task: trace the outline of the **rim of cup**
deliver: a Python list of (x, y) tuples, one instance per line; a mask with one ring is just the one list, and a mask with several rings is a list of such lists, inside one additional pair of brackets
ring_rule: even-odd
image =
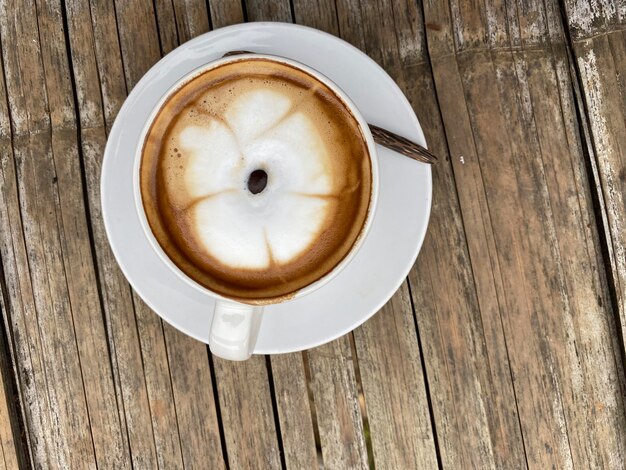
[[(133, 159), (133, 189), (134, 201), (142, 229), (152, 248), (169, 269), (187, 284), (217, 299), (255, 305), (268, 305), (280, 303), (303, 296), (325, 285), (341, 272), (354, 258), (367, 237), (375, 215), (379, 190), (379, 174), (378, 155), (375, 143), (367, 122), (357, 107), (343, 90), (329, 78), (320, 72), (298, 61), (270, 54), (252, 53), (243, 53), (223, 57), (199, 66), (175, 82), (161, 97), (152, 110), (143, 126)], [(198, 76), (214, 68), (227, 64), (250, 59), (269, 60), (289, 65), (310, 75), (330, 88), (341, 101), (358, 123), (363, 138), (367, 146), (370, 160), (371, 182), (370, 200), (366, 219), (356, 240), (349, 251), (333, 269), (315, 281), (292, 292), (275, 297), (260, 299), (243, 299), (221, 295), (198, 283), (179, 268), (164, 251), (150, 228), (144, 208), (140, 187), (140, 167), (145, 139), (154, 120), (168, 98), (179, 89)]]

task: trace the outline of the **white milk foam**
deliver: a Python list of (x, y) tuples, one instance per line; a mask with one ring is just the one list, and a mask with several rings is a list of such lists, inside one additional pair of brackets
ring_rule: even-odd
[[(196, 244), (224, 265), (241, 269), (265, 269), (293, 261), (312, 245), (334, 213), (333, 196), (346, 184), (336, 170), (333, 175), (332, 152), (324, 137), (324, 128), (309, 111), (302, 112), (302, 104), (314, 96), (304, 89), (299, 97), (272, 83), (260, 82), (250, 89), (217, 103), (209, 91), (196, 102), (213, 102), (209, 114), (193, 107), (188, 119), (180, 119), (173, 130), (172, 152), (179, 155), (175, 165), (165, 165), (165, 179), (173, 205), (184, 210)], [(268, 176), (267, 187), (257, 195), (247, 189), (248, 176), (256, 169), (264, 170)]]

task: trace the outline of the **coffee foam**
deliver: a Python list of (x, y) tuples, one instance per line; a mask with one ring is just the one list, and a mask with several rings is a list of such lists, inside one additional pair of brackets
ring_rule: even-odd
[[(367, 150), (355, 120), (331, 90), (308, 74), (283, 64), (263, 59), (248, 59), (207, 72), (181, 88), (165, 105), (157, 116), (144, 146), (141, 175), (143, 200), (149, 222), (159, 243), (178, 266), (194, 279), (209, 288), (225, 295), (246, 300), (283, 295), (303, 287), (331, 270), (347, 253), (359, 234), (367, 213), (371, 183)], [(248, 176), (256, 169), (263, 169), (268, 175), (267, 187), (257, 195), (247, 189)]]

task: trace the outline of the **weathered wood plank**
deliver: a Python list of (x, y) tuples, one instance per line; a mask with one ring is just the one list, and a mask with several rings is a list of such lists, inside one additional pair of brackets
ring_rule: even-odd
[[(33, 293), (30, 287), (30, 276), (19, 208), (15, 163), (10, 139), (5, 136), (0, 139), (1, 164), (0, 171), (0, 225), (3, 238), (0, 246), (5, 280), (11, 311), (6, 313), (5, 322), (12, 327), (6, 330), (12, 332), (12, 340), (14, 345), (18, 372), (18, 384), (21, 391), (27, 438), (31, 453), (31, 462), (48, 463), (47, 449), (53, 449), (52, 435), (46, 432), (50, 417), (49, 412), (49, 398), (46, 392), (43, 370), (42, 349), (36, 322), (32, 317), (35, 310)], [(8, 118), (5, 100), (0, 100), (1, 116)], [(8, 131), (8, 126), (2, 128)]]
[(399, 291), (375, 316), (354, 332), (358, 361), (371, 431), (374, 458), (377, 468), (438, 468), (433, 431), (430, 420), (420, 354), (408, 287), (405, 283)]
[[(557, 5), (520, 3), (516, 8), (520, 15), (508, 15), (500, 2), (483, 5), (425, 5), (428, 41), (469, 247), (469, 252), (481, 304), (482, 323), (488, 339), (489, 364), (496, 364), (491, 381), (501, 378), (506, 386), (506, 368), (510, 367), (517, 410), (501, 410), (499, 417), (488, 411), (495, 444), (514, 430), (514, 421), (506, 421), (512, 411), (518, 413), (528, 465), (541, 468), (548, 466), (611, 466), (623, 459), (624, 437), (624, 412), (618, 376), (622, 373), (612, 343), (613, 329), (606, 316), (611, 312), (600, 271), (598, 243), (568, 72), (568, 65)], [(496, 457), (501, 464), (507, 456), (496, 446)], [(499, 360), (510, 361), (507, 367), (497, 366)]]
[[(152, 427), (150, 436), (154, 441), (157, 462), (159, 468), (183, 468), (183, 463), (181, 449), (182, 442), (179, 435), (179, 427), (177, 419), (177, 411), (174, 399), (170, 374), (170, 369), (161, 320), (143, 303), (135, 303), (136, 328), (139, 334), (143, 367), (134, 372), (138, 375), (142, 373), (145, 379)], [(181, 420), (182, 425), (187, 424)]]
[(603, 0), (591, 2), (587, 0), (566, 0), (564, 4), (567, 22), (566, 27), (569, 31), (575, 47), (580, 42), (584, 42), (597, 36), (612, 35), (611, 33), (623, 30), (626, 25), (626, 7), (622, 2), (613, 0)]
[[(26, 413), (30, 433), (45, 435), (44, 440), (32, 439), (42, 446), (33, 452), (35, 465), (99, 464), (123, 468), (127, 460), (127, 450), (122, 438), (98, 295), (85, 215), (76, 139), (75, 118), (60, 6), (56, 1), (38, 5), (36, 18), (34, 4), (3, 4), (0, 30), (3, 44), (15, 44), (14, 48), (2, 47), (12, 120), (19, 198), (17, 212), (22, 218), (28, 264), (17, 268), (31, 273), (34, 308), (30, 316), (31, 330), (39, 333), (38, 341), (22, 330), (23, 336), (33, 339), (35, 349), (41, 346), (42, 378), (47, 382), (40, 392), (48, 391), (46, 408)], [(39, 44), (39, 34), (45, 35), (50, 41)], [(50, 415), (41, 422), (39, 413), (43, 412)], [(18, 310), (11, 315), (24, 314)]]
[[(476, 362), (485, 356), (483, 333), (479, 320), (479, 309), (467, 251), (467, 241), (464, 236), (451, 167), (446, 157), (447, 153), (431, 71), (425, 56), (425, 43), (420, 28), (420, 12), (409, 2), (384, 2), (374, 6), (362, 7), (362, 15), (372, 18), (363, 22), (363, 32), (368, 53), (389, 71), (402, 87), (414, 106), (431, 148), (442, 157), (441, 162), (433, 168), (433, 205), (428, 234), (416, 265), (409, 277), (415, 312), (423, 347), (433, 416), (442, 464), (445, 468), (476, 467), (491, 467), (496, 466), (486, 410), (491, 404), (486, 368)], [(382, 27), (376, 26), (376, 18), (384, 18)], [(428, 455), (428, 447), (424, 446), (423, 455)]]
[[(30, 351), (38, 347), (28, 341), (20, 341), (28, 332), (24, 311), (33, 305), (32, 290), (25, 287), (30, 281), (28, 272), (24, 267), (26, 263), (26, 253), (22, 234), (13, 155), (8, 108), (3, 65), (0, 61), (0, 108), (0, 226), (2, 235), (0, 246), (0, 257), (2, 261), (3, 273), (2, 308), (4, 328), (7, 333), (6, 341), (14, 362), (14, 370), (3, 373), (3, 382), (9, 374), (13, 374), (19, 399), (19, 409), (15, 412), (21, 414), (21, 420), (26, 421), (29, 417), (36, 425), (29, 429), (28, 422), (24, 422), (25, 434), (21, 443), (24, 447), (23, 464), (27, 461), (32, 465), (33, 459), (33, 444), (38, 442), (40, 457), (46, 447), (47, 443), (42, 433), (43, 429), (39, 401), (47, 402), (47, 395), (35, 389), (42, 381), (34, 379), (42, 364), (38, 359), (33, 360)], [(20, 289), (23, 281), (25, 290)], [(19, 312), (15, 316), (12, 312)]]
[[(387, 314), (386, 318), (377, 318), (378, 329), (366, 325), (362, 327), (363, 335), (360, 339), (361, 331), (355, 332), (355, 336), (370, 425), (375, 462), (391, 468), (395, 466), (418, 466), (433, 467), (438, 466), (430, 414), (425, 394), (425, 373), (419, 360), (421, 354), (413, 321), (413, 314), (406, 286), (402, 286), (389, 303), (378, 316)], [(343, 21), (343, 14), (339, 15), (340, 27), (347, 26), (350, 40), (358, 45), (362, 40), (366, 52), (388, 71), (400, 85), (419, 111), (418, 115), (424, 127), (434, 122), (437, 115), (434, 89), (430, 80), (430, 70), (423, 64), (426, 60), (423, 33), (419, 28), (422, 23), (420, 13), (413, 2), (377, 2), (361, 4), (361, 27), (355, 27), (350, 20)], [(408, 358), (412, 361), (414, 374), (406, 385), (415, 392), (408, 398), (400, 392), (381, 407), (377, 397), (389, 393), (384, 385), (387, 375), (395, 369), (401, 377)], [(396, 425), (397, 408), (413, 411), (403, 413), (407, 420), (405, 426), (407, 433), (402, 432)], [(342, 9), (356, 12), (357, 6), (344, 5)], [(398, 441), (406, 443), (399, 450), (393, 443)], [(421, 289), (421, 285), (412, 284), (413, 289)], [(455, 215), (450, 208), (445, 216)], [(423, 114), (427, 114), (430, 119), (425, 122)], [(427, 133), (427, 140), (432, 143), (431, 136)], [(398, 386), (397, 391), (407, 388)], [(368, 391), (371, 397), (372, 406), (368, 397)], [(433, 184), (437, 186), (437, 175)], [(373, 354), (377, 350), (383, 354)], [(363, 357), (372, 359), (363, 361)]]
[(295, 0), (293, 3), (295, 22), (304, 25), (325, 31), (331, 34), (338, 35), (339, 33), (337, 22), (337, 8), (334, 1), (328, 0), (322, 0), (318, 1), (306, 0)]
[[(154, 430), (153, 425), (146, 381), (159, 382), (155, 374), (150, 374), (151, 361), (146, 366), (145, 376), (132, 296), (128, 285), (117, 265), (110, 250), (102, 222), (100, 202), (100, 174), (107, 129), (111, 125), (114, 114), (125, 97), (121, 58), (116, 37), (114, 44), (105, 45), (100, 44), (107, 39), (99, 36), (99, 31), (92, 23), (93, 15), (98, 15), (98, 24), (115, 25), (114, 10), (101, 10), (103, 5), (94, 4), (92, 12), (87, 1), (72, 1), (66, 3), (66, 9), (74, 78), (80, 119), (82, 152), (94, 243), (109, 334), (111, 354), (118, 391), (118, 400), (121, 404), (121, 419), (126, 426), (133, 465), (137, 467), (156, 466), (157, 462), (156, 442), (162, 442), (159, 424), (163, 421), (158, 419)], [(104, 68), (113, 73), (123, 83), (116, 82), (107, 87), (101, 77), (99, 68)], [(112, 103), (107, 114), (105, 102)], [(159, 395), (151, 389), (152, 395)], [(147, 355), (148, 360), (154, 356)], [(102, 96), (100, 89), (102, 83)]]
[[(179, 426), (179, 438), (182, 446), (184, 466), (192, 468), (200, 467), (221, 468), (225, 467), (225, 457), (222, 453), (221, 439), (218, 426), (217, 411), (213, 393), (214, 385), (211, 378), (207, 347), (166, 324), (162, 325), (165, 334), (176, 413)], [(191, 1), (176, 1), (174, 6), (176, 33), (179, 44), (209, 30), (208, 14), (205, 2)], [(167, 26), (159, 18), (158, 25), (161, 30)], [(161, 50), (162, 54), (169, 52), (162, 44)]]
[(201, 0), (180, 0), (173, 2), (170, 0), (157, 0), (155, 3), (155, 11), (157, 19), (157, 26), (159, 33), (161, 54), (165, 55), (179, 45), (203, 33), (209, 31), (209, 20), (206, 3)]
[(596, 183), (597, 195), (602, 201), (606, 217), (604, 229), (605, 243), (608, 252), (611, 269), (612, 288), (615, 297), (622, 352), (626, 347), (626, 213), (624, 209), (626, 202), (626, 191), (624, 183), (626, 179), (626, 79), (623, 72), (626, 66), (626, 7), (623, 2), (574, 0), (567, 0), (565, 4), (567, 27), (571, 35), (574, 58), (584, 102), (578, 103), (587, 115), (590, 137), (590, 157), (598, 171)]
[[(13, 350), (7, 342), (7, 336), (0, 330), (0, 350), (2, 354), (0, 358), (0, 468), (15, 469), (26, 466), (28, 461), (26, 457), (28, 452), (26, 436), (22, 436), (19, 421), (21, 417), (23, 407), (21, 397), (15, 396), (18, 391), (14, 390), (15, 370), (12, 366), (11, 359), (14, 355)], [(3, 317), (2, 329), (8, 326), (7, 319), (9, 312), (3, 277), (0, 288), (0, 311)]]
[[(362, 20), (362, 10), (361, 3), (356, 1), (347, 1), (343, 0), (336, 2), (337, 22), (337, 27), (341, 37), (349, 42), (356, 47), (363, 51), (366, 51)], [(336, 34), (331, 29), (330, 33)]]
[(159, 34), (159, 43), (162, 55), (174, 49), (179, 43), (174, 8), (172, 0), (156, 0), (154, 3), (154, 7), (157, 20), (157, 26)]
[[(564, 405), (568, 426), (574, 427), (573, 431), (568, 429), (569, 440), (577, 466), (593, 465), (610, 467), (617, 461), (626, 462), (626, 416), (624, 410), (623, 389), (619, 379), (623, 372), (619, 350), (614, 348), (612, 340), (616, 332), (607, 318), (612, 312), (608, 296), (598, 275), (595, 254), (599, 243), (596, 232), (587, 228), (585, 222), (595, 224), (595, 219), (582, 211), (590, 212), (591, 203), (581, 146), (577, 134), (578, 126), (568, 129), (572, 122), (564, 122), (563, 114), (571, 118), (573, 98), (570, 88), (564, 48), (553, 48), (554, 60), (548, 61), (531, 53), (526, 54), (529, 90), (534, 112), (538, 140), (543, 158), (545, 183), (548, 189), (549, 203), (552, 209), (563, 280), (560, 289), (567, 295), (566, 312), (556, 323), (564, 322), (565, 328), (558, 326), (555, 333), (564, 335), (564, 351), (557, 353), (565, 396)], [(559, 94), (552, 100), (546, 100), (553, 90), (559, 90)], [(562, 103), (567, 103), (570, 109), (565, 108)], [(580, 175), (585, 179), (581, 186)], [(603, 364), (602, 369), (597, 369), (598, 364)]]
[(309, 468), (317, 467), (318, 463), (308, 389), (302, 353), (291, 353), (293, 354), (276, 355), (271, 357), (271, 364), (276, 404), (278, 412), (285, 462), (288, 469)]
[[(555, 316), (564, 310), (564, 305), (559, 305), (558, 281), (555, 277), (557, 266), (546, 267), (551, 277), (553, 291), (539, 293), (542, 274), (534, 264), (534, 259), (554, 261), (549, 251), (555, 247), (546, 230), (554, 229), (549, 220), (540, 221), (533, 206), (547, 211), (543, 178), (536, 173), (541, 170), (533, 159), (534, 150), (538, 152), (535, 135), (521, 109), (520, 88), (513, 56), (503, 54), (492, 60), (487, 54), (475, 56), (473, 62), (459, 59), (460, 74), (473, 76), (471, 80), (465, 80), (466, 96), (480, 167), (491, 215), (496, 247), (496, 254), (502, 279), (504, 299), (503, 327), (510, 353), (511, 369), (515, 379), (514, 385), (528, 464), (532, 466), (554, 465), (564, 467), (573, 465), (553, 353), (548, 347), (539, 316), (548, 317), (550, 312)], [(498, 155), (498, 162), (481, 163), (491, 155)], [(499, 199), (497, 206), (489, 201)], [(485, 112), (490, 107), (494, 112)]]
[(242, 2), (239, 0), (208, 0), (211, 23), (214, 29), (234, 24), (241, 23), (244, 21), (244, 12), (242, 6)]
[[(38, 334), (41, 347), (39, 360), (43, 363), (40, 380), (45, 381), (37, 393), (48, 393), (45, 422), (39, 432), (49, 437), (49, 449), (36, 451), (35, 464), (61, 466), (80, 462), (95, 465), (95, 457), (75, 335), (69, 296), (67, 288), (59, 222), (62, 217), (55, 185), (56, 176), (52, 162), (52, 145), (50, 132), (40, 131), (36, 133), (13, 136), (13, 147), (16, 166), (19, 200), (18, 213), (23, 223), (23, 233), (18, 235), (25, 240), (27, 264), (18, 268), (30, 272), (34, 308), (29, 319), (34, 323), (27, 327)], [(12, 315), (23, 313), (13, 311)], [(38, 452), (47, 452), (45, 456)]]
[[(476, 182), (483, 180), (476, 159), (476, 152), (466, 107), (464, 103), (463, 87), (455, 58), (447, 53), (452, 41), (452, 32), (438, 11), (427, 9), (427, 31), (435, 81), (441, 81), (443, 89), (439, 94), (439, 105), (448, 113), (444, 115), (449, 148), (454, 158), (451, 164), (457, 169), (454, 174), (462, 208), (471, 259), (476, 265), (473, 272), (477, 290), (491, 373), (492, 398), (497, 406), (488, 408), (497, 451), (496, 456), (501, 465), (519, 467), (524, 466), (524, 452), (520, 431), (506, 343), (502, 329), (502, 281), (498, 262), (484, 263), (495, 250), (489, 211), (484, 191)], [(445, 120), (456, 112), (456, 120), (463, 125), (453, 125)]]
[(163, 327), (166, 341), (177, 420), (179, 424), (180, 441), (182, 448), (183, 463), (186, 468), (206, 468), (217, 469), (225, 467), (225, 457), (222, 453), (221, 439), (218, 426), (217, 411), (213, 392), (214, 386), (212, 382), (209, 367), (208, 351), (205, 344), (193, 340), (164, 322)]
[(312, 349), (307, 352), (311, 377), (311, 384), (319, 430), (324, 466), (330, 468), (368, 468), (368, 458), (356, 384), (353, 359), (348, 336), (344, 336), (339, 339), (320, 347)]
[(91, 430), (98, 465), (128, 466), (128, 452), (119, 418), (102, 318), (85, 212), (83, 189), (81, 182), (81, 171), (76, 138), (76, 118), (60, 2), (40, 2), (37, 6), (39, 34), (48, 40), (42, 42), (42, 54), (52, 126), (52, 146), (63, 219), (63, 227), (68, 260), (73, 261), (66, 264), (65, 270), (68, 282), (75, 332), (78, 345), (90, 419)]
[(179, 44), (181, 44), (199, 35), (209, 31), (209, 17), (207, 8), (207, 4), (205, 0), (175, 0), (174, 5)]
[(292, 22), (292, 15), (290, 3), (288, 0), (269, 1), (267, 0), (248, 0), (245, 2), (248, 21), (273, 21)]
[[(208, 435), (218, 435), (212, 399), (207, 402), (198, 397), (198, 403), (207, 405), (193, 412), (191, 418), (187, 412), (178, 415), (182, 417), (177, 421), (176, 404), (183, 410), (189, 409), (189, 404), (184, 401), (190, 398), (181, 393), (181, 401), (177, 401), (173, 394), (181, 377), (187, 377), (187, 372), (175, 363), (176, 370), (183, 370), (170, 374), (161, 321), (136, 297), (138, 331), (132, 309), (132, 304), (126, 282), (122, 281), (126, 289), (127, 307), (124, 312), (119, 312), (113, 322), (116, 327), (114, 332), (122, 366), (122, 390), (124, 394), (134, 464), (141, 466), (153, 466), (157, 463), (168, 468), (182, 466), (183, 456), (190, 465), (200, 446), (205, 453), (206, 448), (214, 448), (211, 453), (218, 463), (222, 462), (219, 440), (217, 447), (204, 439)], [(97, 57), (100, 68), (113, 66), (117, 71), (122, 69), (117, 43), (108, 45), (113, 48), (113, 58), (117, 54), (118, 60), (112, 64), (109, 56)], [(117, 73), (122, 80), (122, 87), (115, 83), (115, 95), (105, 97), (105, 102), (121, 103), (120, 93), (124, 94), (123, 74)], [(205, 366), (203, 373), (196, 374), (201, 384), (211, 383), (206, 354), (201, 364)], [(100, 11), (109, 24), (116, 24), (113, 9)], [(94, 179), (95, 194), (93, 200), (99, 213), (98, 180)], [(98, 161), (98, 178), (102, 147), (97, 148), (94, 156)], [(76, 20), (82, 26), (88, 11), (82, 8), (83, 17)], [(90, 80), (97, 80), (93, 73), (94, 66), (90, 64)], [(179, 429), (181, 433), (186, 433), (182, 451)], [(187, 342), (200, 349), (205, 349), (188, 338)], [(105, 239), (101, 250), (110, 253)], [(149, 65), (150, 57), (142, 57), (143, 64)], [(187, 363), (198, 355), (191, 355), (183, 361)], [(97, 4), (95, 8), (103, 9), (105, 5)], [(78, 68), (86, 62), (78, 60)], [(197, 420), (202, 421), (202, 426), (198, 429)], [(105, 50), (105, 44), (95, 50)], [(172, 19), (172, 25), (176, 36), (175, 24)], [(99, 31), (94, 23), (95, 35)], [(92, 99), (98, 101), (96, 95), (91, 95)], [(178, 359), (185, 355), (179, 352)], [(176, 46), (177, 39), (170, 47)], [(83, 44), (76, 44), (77, 49)], [(114, 273), (121, 276), (118, 270)]]
[(235, 469), (260, 468), (281, 468), (281, 463), (278, 440), (274, 419), (267, 371), (265, 365), (265, 358), (261, 356), (254, 356), (245, 362), (235, 362), (223, 360), (216, 357), (213, 359), (227, 450), (229, 466)]
[(107, 0), (82, 0), (82, 2), (88, 2), (91, 15), (91, 23), (93, 30), (95, 57), (96, 55), (100, 91), (102, 95), (102, 104), (104, 112), (105, 125), (108, 133), (127, 94), (127, 86), (125, 79), (120, 39), (118, 35), (118, 30), (115, 3)]
[(19, 434), (15, 435), (12, 427), (10, 414), (13, 412), (9, 409), (14, 406), (14, 404), (11, 397), (6, 394), (5, 389), (7, 385), (5, 382), (9, 379), (6, 375), (0, 378), (0, 385), (3, 389), (0, 389), (0, 468), (13, 469), (18, 469), (18, 447), (21, 437)]
[[(421, 263), (422, 254), (411, 279), (419, 326), (422, 336), (442, 460), (445, 466), (454, 467), (464, 462), (476, 462), (474, 449), (479, 447), (473, 437), (467, 437), (465, 422), (456, 420), (454, 416), (458, 414), (465, 420), (463, 406), (479, 406), (484, 438), (488, 440), (486, 459), (494, 459), (498, 467), (523, 468), (526, 464), (506, 341), (502, 327), (502, 281), (498, 262), (489, 258), (495, 249), (489, 211), (482, 183), (480, 168), (476, 162), (476, 151), (456, 59), (452, 56), (454, 32), (451, 27), (447, 9), (443, 4), (433, 5), (425, 5), (426, 31), (435, 83), (446, 129), (441, 129), (441, 121), (432, 117), (437, 111), (434, 106), (423, 110), (417, 107), (417, 113), (426, 130), (427, 140), (436, 144), (446, 136), (452, 159), (453, 175), (462, 214), (468, 252), (455, 260), (434, 258)], [(474, 381), (474, 392), (486, 396), (474, 405), (465, 401), (467, 392), (454, 376), (458, 357), (465, 363), (467, 381)], [(462, 284), (452, 289), (440, 285), (446, 278), (459, 279), (448, 271), (448, 263), (468, 264), (472, 260), (472, 274), (464, 271)], [(435, 226), (431, 223), (431, 234), (421, 254), (427, 253), (433, 243), (440, 250), (451, 240), (439, 244), (434, 240), (441, 235), (432, 231)], [(472, 362), (471, 355), (485, 364), (490, 376), (482, 381), (477, 367), (483, 366), (464, 362), (465, 355)], [(467, 298), (455, 297), (442, 304), (438, 298), (449, 298), (449, 293), (459, 289), (465, 290)], [(477, 296), (470, 292), (467, 277), (472, 275)], [(434, 194), (435, 200), (456, 189), (448, 185), (441, 195)], [(475, 342), (484, 343), (477, 354), (470, 349)], [(457, 341), (459, 326), (465, 330), (463, 342)], [(459, 311), (456, 304), (469, 305), (470, 309)], [(427, 283), (432, 285), (432, 292), (427, 293), (425, 287)], [(460, 392), (463, 403), (454, 405)], [(429, 136), (436, 128), (439, 136)], [(497, 38), (499, 29), (494, 28), (493, 35)], [(442, 370), (450, 370), (445, 379)], [(458, 227), (458, 212), (454, 224)], [(456, 119), (457, 125), (452, 126), (452, 119)], [(434, 272), (428, 273), (428, 264)], [(450, 163), (445, 162), (450, 172)]]
[[(84, 207), (81, 180), (76, 129), (53, 131), (51, 146), (59, 191), (62, 221), (61, 230), (64, 253), (68, 260), (65, 264), (65, 274), (69, 292), (70, 305), (73, 316), (73, 327), (79, 355), (82, 376), (90, 420), (88, 424), (93, 441), (97, 465), (104, 467), (126, 468), (130, 466), (128, 448), (124, 441), (120, 423), (102, 312), (99, 300)], [(67, 400), (73, 400), (72, 395), (63, 397)]]
[(148, 69), (158, 61), (161, 55), (154, 9), (152, 2), (141, 0), (116, 0), (115, 5), (115, 12), (117, 20), (117, 27), (122, 55), (127, 90), (130, 91)]
[(81, 182), (81, 171), (76, 138), (76, 118), (61, 8), (60, 2), (38, 3), (37, 13), (39, 33), (48, 40), (42, 42), (42, 54), (46, 80), (48, 103), (51, 114), (53, 155), (63, 220), (62, 228), (67, 257), (71, 262), (66, 263), (65, 269), (73, 314), (73, 322), (80, 356), (82, 376), (84, 383), (90, 419), (91, 434), (94, 441), (97, 463), (104, 466), (110, 465), (122, 468), (128, 464), (128, 445), (125, 441), (124, 428), (120, 422), (102, 318), (85, 212), (83, 189)]

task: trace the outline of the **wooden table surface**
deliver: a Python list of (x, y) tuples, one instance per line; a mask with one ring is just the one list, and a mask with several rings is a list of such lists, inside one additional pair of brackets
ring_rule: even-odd
[[(258, 469), (437, 468), (625, 468), (626, 433), (624, 352), (626, 325), (626, 8), (625, 0), (511, 0), (419, 2), (403, 0), (247, 0), (1, 0), (0, 5), (0, 234), (2, 329), (0, 336), (0, 468), (204, 468)], [(131, 290), (113, 258), (104, 233), (99, 196), (99, 177), (106, 136), (127, 93), (161, 56), (192, 37), (229, 24), (260, 20), (298, 22), (338, 35), (366, 52), (394, 77), (410, 99), (440, 163), (433, 168), (434, 202), (428, 234), (416, 264), (392, 300), (366, 324), (335, 342), (303, 353), (265, 357), (235, 364), (211, 357), (206, 347), (162, 322)]]

